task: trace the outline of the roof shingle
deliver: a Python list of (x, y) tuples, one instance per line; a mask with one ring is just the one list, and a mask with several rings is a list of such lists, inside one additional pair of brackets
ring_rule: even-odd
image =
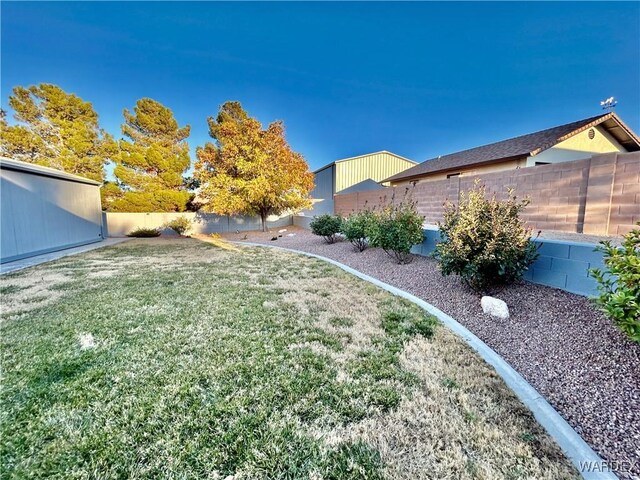
[(385, 181), (394, 181), (436, 172), (453, 170), (458, 168), (465, 167), (525, 156), (534, 155), (553, 146), (569, 137), (586, 129), (611, 119), (622, 125), (634, 139), (635, 136), (620, 120), (614, 113), (607, 113), (533, 133), (462, 151), (428, 160), (386, 179)]

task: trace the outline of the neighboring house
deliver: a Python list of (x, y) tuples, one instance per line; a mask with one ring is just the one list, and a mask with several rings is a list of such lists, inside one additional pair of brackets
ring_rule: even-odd
[(314, 204), (312, 209), (301, 213), (306, 216), (310, 216), (334, 212), (334, 195), (350, 188), (350, 192), (355, 189), (370, 190), (374, 188), (380, 188), (379, 182), (391, 176), (416, 165), (416, 162), (387, 151), (382, 151), (339, 160), (337, 160), (314, 171), (315, 187), (311, 194)]
[(595, 154), (618, 152), (631, 152), (640, 150), (640, 139), (615, 113), (611, 112), (564, 125), (443, 156), (429, 160), (389, 177), (384, 180), (394, 186), (403, 184), (444, 179), (459, 176), (468, 176), (491, 172), (521, 168), (588, 158)]
[(103, 240), (100, 183), (81, 177), (50, 168), (0, 157), (0, 213), (1, 263)]

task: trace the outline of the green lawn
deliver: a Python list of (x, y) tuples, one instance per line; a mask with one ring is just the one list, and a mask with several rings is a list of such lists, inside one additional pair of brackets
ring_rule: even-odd
[(565, 458), (499, 378), (462, 341), (414, 306), (323, 262), (306, 257), (259, 248), (224, 248), (191, 239), (132, 241), (0, 277), (2, 304), (1, 478), (294, 478), (327, 479), (349, 478), (558, 479), (578, 476)]

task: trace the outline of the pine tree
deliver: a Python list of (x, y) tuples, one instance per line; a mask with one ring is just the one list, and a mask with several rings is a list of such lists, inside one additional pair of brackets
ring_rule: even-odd
[(215, 141), (197, 149), (197, 160), (194, 175), (201, 185), (199, 196), (205, 199), (204, 209), (220, 214), (236, 214), (259, 215), (262, 221), (262, 228), (266, 231), (266, 218), (272, 214), (279, 214), (288, 210), (298, 210), (310, 206), (309, 194), (313, 187), (313, 177), (302, 155), (293, 151), (286, 141), (283, 122), (273, 122), (264, 130), (259, 122), (245, 112), (239, 102), (226, 102), (221, 108), (216, 119), (208, 118), (210, 135)]
[(180, 128), (171, 110), (158, 102), (147, 97), (137, 101), (133, 114), (125, 109), (124, 114), (125, 121), (122, 127), (122, 133), (128, 138), (119, 142), (119, 152), (114, 158), (116, 165), (114, 172), (121, 194), (112, 185), (104, 198), (107, 209), (111, 211), (146, 212), (154, 211), (159, 212), (184, 211), (191, 195), (185, 187), (183, 176), (190, 165), (189, 147), (186, 139), (191, 131), (189, 125)]
[(49, 84), (42, 84), (28, 88), (15, 87), (8, 103), (15, 112), (16, 125), (9, 125), (6, 119), (6, 112), (2, 111), (0, 115), (0, 153), (5, 157), (54, 168), (102, 182), (104, 178), (104, 166), (116, 150), (116, 145), (112, 138), (99, 127), (97, 114), (90, 103), (73, 94), (67, 93), (57, 86)]

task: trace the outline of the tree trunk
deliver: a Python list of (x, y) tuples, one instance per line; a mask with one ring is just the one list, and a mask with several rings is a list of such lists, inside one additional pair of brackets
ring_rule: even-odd
[(262, 230), (263, 232), (267, 232), (266, 220), (267, 214), (266, 212), (261, 210), (260, 213), (262, 225)]

